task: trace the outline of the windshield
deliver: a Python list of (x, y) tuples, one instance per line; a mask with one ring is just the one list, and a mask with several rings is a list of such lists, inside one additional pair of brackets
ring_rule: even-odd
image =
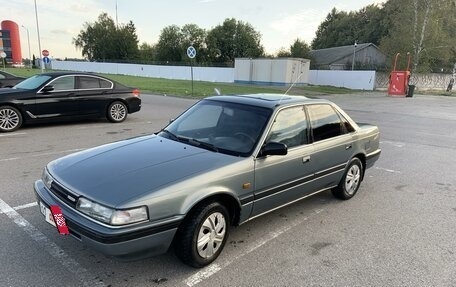
[(159, 135), (174, 140), (179, 141), (213, 151), (239, 156), (249, 156), (253, 151), (258, 142), (272, 112), (272, 110), (253, 106), (213, 100), (203, 100), (192, 107), (183, 114), (162, 131)]
[(51, 76), (45, 75), (36, 75), (29, 78), (28, 78), (14, 86), (14, 88), (30, 90), (36, 89), (44, 83), (51, 78)]

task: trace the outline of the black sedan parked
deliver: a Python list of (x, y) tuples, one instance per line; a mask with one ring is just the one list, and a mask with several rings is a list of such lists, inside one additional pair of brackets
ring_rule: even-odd
[(25, 78), (14, 75), (4, 71), (0, 71), (0, 88), (12, 87), (25, 79)]
[(23, 123), (87, 117), (105, 117), (112, 122), (116, 123), (124, 121), (129, 113), (133, 113), (139, 111), (141, 107), (141, 101), (138, 90), (124, 86), (112, 80), (90, 73), (66, 72), (55, 72), (35, 75), (21, 82), (12, 88), (0, 88), (0, 132), (11, 132), (21, 127)]

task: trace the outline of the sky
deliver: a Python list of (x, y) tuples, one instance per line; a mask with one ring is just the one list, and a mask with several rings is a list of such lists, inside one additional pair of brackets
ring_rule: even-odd
[[(64, 0), (36, 0), (41, 49), (48, 49), (52, 58), (83, 58), (80, 50), (75, 49), (72, 39), (76, 37), (87, 22), (95, 22), (102, 11), (107, 13), (116, 21), (116, 3), (118, 23), (126, 23), (131, 20), (135, 25), (140, 43), (156, 44), (161, 31), (164, 27), (175, 24), (181, 26), (188, 24), (197, 24), (200, 28), (210, 29), (222, 23), (227, 18), (234, 18), (251, 24), (262, 36), (262, 43), (267, 53), (274, 54), (282, 47), (287, 48), (298, 38), (310, 44), (319, 25), (333, 8), (344, 11), (356, 11), (370, 4), (378, 4), (387, 0), (316, 0), (312, 1), (302, 0), (182, 0), (80, 0), (76, 1)], [(29, 30), (31, 54), (39, 55), (37, 24), (35, 14), (34, 0), (7, 0), (0, 9), (0, 21), (10, 20), (15, 22), (19, 25), (23, 58), (28, 58), (27, 28)]]

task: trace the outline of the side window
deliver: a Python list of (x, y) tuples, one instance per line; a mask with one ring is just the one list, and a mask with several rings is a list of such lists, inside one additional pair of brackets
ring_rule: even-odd
[(334, 109), (330, 105), (324, 104), (322, 105), (311, 105), (307, 106), (311, 124), (314, 141), (318, 141), (341, 135), (345, 133), (345, 128), (342, 124), (340, 118)]
[(267, 141), (279, 142), (286, 144), (288, 148), (290, 148), (308, 143), (307, 132), (307, 123), (305, 111), (303, 106), (298, 106), (296, 107), (288, 108), (279, 112), (274, 122), (268, 137)]
[(341, 119), (342, 123), (345, 128), (346, 133), (350, 133), (355, 131), (355, 129), (343, 116), (338, 113)]
[(67, 77), (62, 77), (57, 79), (50, 83), (54, 88), (54, 91), (61, 91), (70, 90), (74, 90), (75, 86), (75, 77), (73, 76), (65, 76)]
[(0, 79), (5, 79), (7, 77), (2, 74), (0, 74)]
[(108, 89), (112, 88), (112, 83), (108, 81), (101, 79), (99, 79), (100, 87), (103, 88), (110, 88)]
[(84, 77), (82, 76), (77, 78), (79, 78), (79, 85), (78, 89), (89, 89), (100, 88), (100, 82), (98, 78), (90, 77)]

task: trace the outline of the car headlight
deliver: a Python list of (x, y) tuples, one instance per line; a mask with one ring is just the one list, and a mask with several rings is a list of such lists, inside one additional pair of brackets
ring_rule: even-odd
[(114, 209), (98, 204), (87, 199), (80, 197), (76, 206), (76, 209), (89, 216), (95, 219), (111, 225), (124, 225), (144, 221), (148, 219), (147, 208), (144, 206), (136, 208), (123, 210), (118, 210)]
[(45, 186), (46, 186), (50, 191), (53, 180), (53, 179), (47, 170), (47, 168), (44, 168), (42, 175), (42, 178), (41, 178)]

